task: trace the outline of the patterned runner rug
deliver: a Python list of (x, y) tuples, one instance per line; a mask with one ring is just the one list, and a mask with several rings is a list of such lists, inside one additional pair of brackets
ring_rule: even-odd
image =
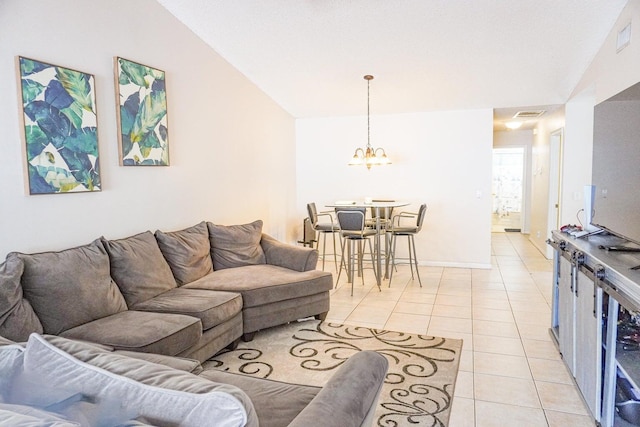
[(423, 426), (446, 427), (448, 422), (463, 340), (427, 336), (308, 320), (272, 328), (258, 332), (251, 343), (241, 342), (237, 349), (219, 354), (202, 364), (205, 369), (217, 369), (293, 383), (322, 386), (341, 364), (353, 354), (362, 350), (373, 350), (385, 356), (389, 362), (389, 370), (380, 396), (374, 425), (385, 427), (408, 426)]

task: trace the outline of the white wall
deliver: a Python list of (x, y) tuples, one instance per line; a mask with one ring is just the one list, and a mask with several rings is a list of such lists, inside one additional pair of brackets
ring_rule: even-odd
[[(56, 0), (3, 0), (0, 4), (0, 123), (0, 260), (11, 250), (28, 252), (63, 248), (86, 243), (97, 237), (118, 238), (149, 229), (176, 230), (206, 219), (223, 224), (241, 223), (260, 218), (265, 221), (265, 231), (283, 239), (294, 240), (294, 220), (288, 221), (288, 215), (295, 210), (295, 122), (291, 117), (158, 4), (152, 0)], [(94, 74), (96, 82), (100, 161), (103, 190), (99, 193), (27, 196), (24, 191), (22, 145), (20, 136), (17, 83), (14, 61), (16, 54)], [(165, 70), (167, 83), (171, 167), (119, 167), (118, 157), (113, 66), (113, 56), (119, 56)]]
[[(589, 90), (594, 90), (596, 104), (640, 81), (640, 1), (629, 1), (621, 13), (608, 36), (572, 94), (571, 99), (584, 93)], [(620, 52), (616, 52), (616, 45), (617, 35), (630, 21), (632, 25), (631, 43)]]
[(520, 147), (524, 148), (523, 190), (522, 229), (522, 234), (529, 234), (531, 225), (532, 183), (532, 159), (533, 131), (528, 129), (526, 130), (518, 130), (496, 131), (494, 133), (493, 147), (497, 148)]
[(550, 143), (551, 133), (564, 127), (564, 110), (559, 110), (546, 117), (541, 118), (538, 122), (534, 134), (534, 143), (532, 149), (532, 203), (530, 240), (541, 252), (549, 257), (551, 256), (550, 247), (546, 244), (546, 240), (550, 237), (550, 207), (549, 203), (550, 167)]
[(427, 203), (428, 209), (423, 230), (416, 239), (418, 256), (421, 264), (474, 267), (490, 267), (491, 221), (491, 170), (493, 133), (492, 128), (493, 113), (491, 109), (478, 110), (386, 115), (371, 115), (371, 144), (375, 147), (383, 147), (393, 162), (391, 166), (375, 167), (368, 171), (364, 166), (347, 166), (357, 147), (365, 147), (367, 140), (367, 127), (366, 116), (333, 118), (298, 119), (296, 125), (297, 157), (297, 207), (300, 224), (306, 215), (306, 203), (315, 202), (320, 210), (327, 204), (339, 200), (361, 200), (366, 196), (410, 201), (411, 205), (408, 210), (416, 211), (420, 203)]
[(561, 224), (573, 224), (584, 223), (585, 217), (583, 213), (578, 214), (579, 210), (584, 209), (584, 186), (591, 184), (593, 140), (593, 129), (595, 96), (592, 89), (572, 98), (565, 106), (565, 114), (566, 120), (565, 133), (563, 186)]
[[(640, 2), (630, 1), (622, 12), (605, 41), (573, 92), (566, 105), (566, 117), (564, 151), (563, 200), (562, 224), (577, 223), (576, 213), (584, 207), (583, 186), (591, 183), (593, 140), (593, 107), (598, 103), (608, 98), (640, 81)], [(616, 52), (617, 33), (630, 22), (632, 23), (631, 44), (619, 52)]]

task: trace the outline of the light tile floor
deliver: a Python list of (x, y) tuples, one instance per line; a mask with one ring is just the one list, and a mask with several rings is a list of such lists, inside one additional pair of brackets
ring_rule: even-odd
[[(492, 233), (492, 269), (420, 267), (423, 288), (413, 279), (407, 265), (398, 266), (391, 285), (385, 279), (381, 293), (376, 286), (372, 270), (364, 270), (365, 285), (356, 277), (353, 296), (344, 274), (331, 296), (331, 308), (326, 321), (463, 339), (463, 347), (450, 420), (449, 427), (528, 426), (577, 427), (594, 425), (582, 400), (549, 335), (552, 265), (529, 241), (527, 236), (519, 233)], [(325, 271), (335, 271), (335, 263), (327, 262)]]

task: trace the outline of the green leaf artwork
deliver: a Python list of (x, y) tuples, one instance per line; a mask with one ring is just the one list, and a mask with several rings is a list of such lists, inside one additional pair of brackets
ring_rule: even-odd
[(93, 75), (23, 57), (18, 57), (24, 125), (24, 136), (26, 155), (29, 194), (50, 194), (76, 192), (101, 191), (99, 168), (97, 121), (95, 98), (95, 80)]
[(167, 103), (164, 72), (141, 64), (117, 57), (115, 61), (118, 105), (119, 144), (121, 164), (125, 166), (169, 166)]

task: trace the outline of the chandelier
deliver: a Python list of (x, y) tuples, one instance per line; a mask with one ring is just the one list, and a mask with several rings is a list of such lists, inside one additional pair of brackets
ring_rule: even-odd
[(365, 148), (357, 148), (352, 159), (348, 164), (351, 165), (365, 165), (369, 170), (374, 165), (382, 165), (391, 164), (391, 160), (387, 157), (383, 148), (373, 148), (370, 143), (370, 114), (369, 101), (370, 97), (369, 92), (370, 81), (374, 78), (372, 75), (365, 75), (364, 78), (367, 82), (367, 144)]

